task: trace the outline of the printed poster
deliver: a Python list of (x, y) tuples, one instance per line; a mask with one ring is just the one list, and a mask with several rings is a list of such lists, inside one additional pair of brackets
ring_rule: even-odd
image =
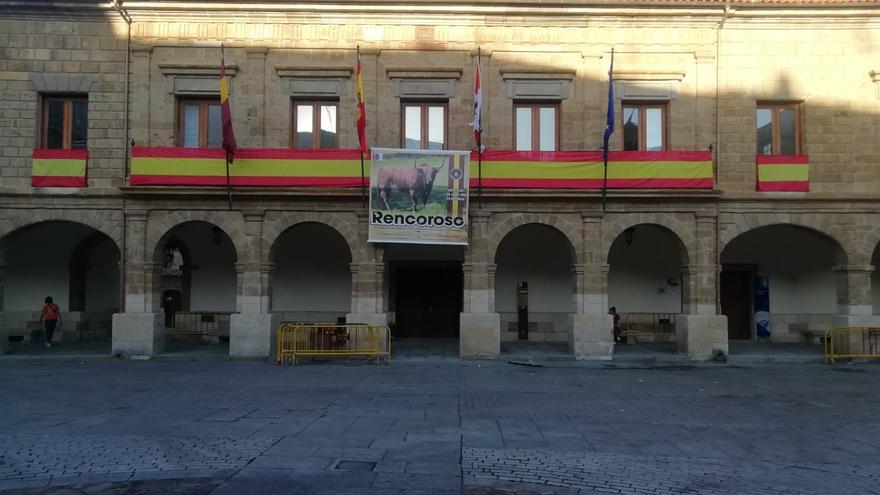
[(369, 242), (466, 245), (468, 241), (468, 223), (469, 151), (415, 150), (373, 148), (370, 175)]
[(765, 276), (757, 276), (754, 280), (754, 303), (756, 330), (756, 336), (760, 339), (765, 339), (770, 337), (771, 333), (770, 325), (769, 284), (769, 278)]

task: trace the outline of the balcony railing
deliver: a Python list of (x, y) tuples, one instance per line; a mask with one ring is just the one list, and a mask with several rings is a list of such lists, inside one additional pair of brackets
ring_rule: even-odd
[[(362, 182), (359, 150), (242, 149), (236, 152), (234, 164), (230, 169), (230, 185), (240, 187), (360, 187)], [(605, 184), (602, 152), (539, 152), (485, 151), (482, 157), (482, 174), (477, 173), (478, 158), (475, 152), (471, 157), (470, 186), (477, 187), (481, 175), (483, 188), (575, 189), (598, 190)], [(613, 189), (713, 189), (712, 155), (707, 151), (664, 151), (660, 152), (609, 152), (607, 187)], [(225, 152), (221, 149), (161, 148), (133, 147), (130, 186), (226, 186)], [(367, 157), (364, 169), (364, 181), (369, 182), (370, 161)]]

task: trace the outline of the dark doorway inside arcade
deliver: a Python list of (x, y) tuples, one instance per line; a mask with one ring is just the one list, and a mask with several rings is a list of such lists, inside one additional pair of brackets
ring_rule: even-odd
[(396, 268), (396, 316), (397, 336), (405, 338), (457, 338), (459, 334), (459, 315), (462, 309), (462, 274), (460, 265), (441, 265), (437, 266), (401, 266)]

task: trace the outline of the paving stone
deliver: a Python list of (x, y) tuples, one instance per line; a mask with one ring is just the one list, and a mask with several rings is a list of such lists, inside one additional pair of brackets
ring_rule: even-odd
[[(823, 366), (694, 367), (687, 369), (605, 369), (595, 366), (547, 365), (536, 375), (500, 363), (451, 360), (400, 362), (391, 367), (305, 366), (292, 370), (257, 362), (103, 362), (84, 365), (56, 362), (33, 365), (0, 359), (0, 490), (55, 490), (91, 484), (97, 490), (184, 478), (194, 480), (223, 473), (223, 479), (212, 495), (351, 493), (380, 495), (473, 493), (476, 486), (490, 494), (575, 493), (763, 495), (846, 493), (877, 493), (880, 485), (880, 366), (861, 366), (862, 373), (840, 373)], [(340, 461), (376, 462), (370, 471), (333, 470)], [(64, 377), (57, 386), (33, 387), (48, 377)]]

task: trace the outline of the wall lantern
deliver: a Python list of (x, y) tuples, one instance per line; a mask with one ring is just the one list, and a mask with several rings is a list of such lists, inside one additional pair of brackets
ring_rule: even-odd
[(218, 245), (222, 244), (224, 237), (222, 229), (216, 226), (211, 228), (212, 234), (212, 241)]
[(632, 244), (635, 230), (634, 226), (629, 228), (625, 229), (623, 233), (624, 240), (625, 242), (628, 246)]

